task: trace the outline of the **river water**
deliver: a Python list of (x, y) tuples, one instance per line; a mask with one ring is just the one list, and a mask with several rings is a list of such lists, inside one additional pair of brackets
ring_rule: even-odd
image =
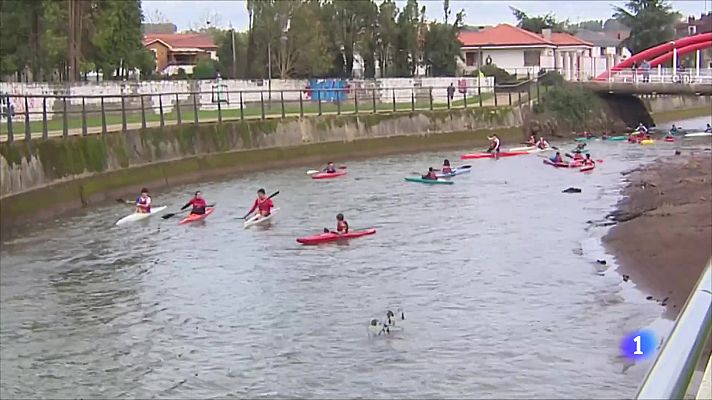
[[(461, 151), (422, 153), (348, 163), (350, 173), (343, 179), (313, 182), (301, 169), (279, 170), (153, 192), (154, 203), (178, 207), (198, 188), (219, 207), (204, 223), (180, 227), (176, 220), (155, 218), (118, 228), (112, 224), (131, 209), (110, 203), (28, 229), (23, 235), (2, 244), (0, 307), (0, 397), (104, 398), (123, 397), (201, 398), (206, 397), (478, 397), (483, 398), (631, 397), (651, 363), (633, 364), (619, 357), (618, 341), (632, 330), (648, 326), (666, 334), (671, 324), (660, 319), (662, 310), (612, 270), (598, 271), (595, 259), (606, 257), (599, 240), (607, 228), (597, 228), (586, 222), (603, 219), (619, 199), (623, 170), (673, 152), (675, 145), (635, 146), (624, 143), (591, 142), (592, 157), (606, 159), (591, 175), (544, 166), (537, 155), (498, 160), (470, 160), (474, 172), (457, 177), (451, 186), (402, 182), (405, 175), (437, 165), (445, 158), (457, 160)], [(376, 227), (377, 234), (340, 244), (304, 248), (294, 239), (334, 225), (337, 212), (343, 212), (353, 228)], [(259, 187), (282, 192), (273, 200), (281, 209), (270, 227), (244, 230), (240, 220)], [(399, 307), (405, 311), (404, 329), (390, 337), (368, 338), (367, 322)], [(580, 194), (560, 193), (570, 185), (584, 189)], [(704, 118), (686, 124), (703, 125)]]

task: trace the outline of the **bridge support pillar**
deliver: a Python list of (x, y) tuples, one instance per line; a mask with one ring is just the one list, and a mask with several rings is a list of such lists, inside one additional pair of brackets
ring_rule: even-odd
[(564, 64), (563, 62), (564, 70), (564, 76), (566, 80), (571, 80), (571, 56), (569, 52), (564, 52)]
[(696, 78), (699, 78), (700, 74), (701, 56), (701, 50), (697, 49), (699, 50), (696, 50), (695, 68), (696, 72)]

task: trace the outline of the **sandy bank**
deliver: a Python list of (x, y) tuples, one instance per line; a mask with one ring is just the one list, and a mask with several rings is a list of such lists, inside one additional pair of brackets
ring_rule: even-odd
[(612, 216), (618, 222), (604, 238), (604, 243), (617, 259), (622, 274), (629, 275), (631, 280), (667, 307), (667, 316), (675, 318), (684, 304), (712, 253), (712, 155), (708, 152), (697, 152), (696, 154), (684, 155), (674, 160), (657, 162), (633, 171), (628, 176), (629, 184), (623, 191), (624, 196)]

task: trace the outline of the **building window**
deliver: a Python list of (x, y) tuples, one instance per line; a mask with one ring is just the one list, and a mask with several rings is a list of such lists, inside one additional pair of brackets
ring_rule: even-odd
[(600, 48), (600, 53), (599, 55), (603, 57), (604, 56), (606, 56), (606, 51), (607, 51), (606, 47), (600, 47), (599, 50)]
[(696, 27), (695, 25), (691, 25), (689, 26), (688, 27), (688, 35), (695, 35), (696, 33)]
[(466, 55), (466, 65), (470, 67), (475, 66), (476, 64), (476, 53), (472, 52), (467, 52)]
[(538, 50), (533, 50), (529, 51), (524, 51), (524, 66), (540, 66), (541, 52)]

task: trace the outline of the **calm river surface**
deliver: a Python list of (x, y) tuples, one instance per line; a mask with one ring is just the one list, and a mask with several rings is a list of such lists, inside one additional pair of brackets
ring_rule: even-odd
[[(34, 227), (2, 245), (0, 336), (0, 397), (94, 398), (98, 397), (183, 398), (220, 397), (483, 397), (488, 398), (631, 397), (650, 364), (632, 365), (618, 357), (618, 340), (634, 328), (655, 327), (665, 334), (670, 324), (659, 319), (662, 310), (611, 269), (599, 275), (593, 261), (606, 256), (598, 240), (607, 230), (586, 223), (604, 218), (619, 198), (623, 170), (672, 152), (676, 145), (661, 143), (648, 147), (619, 143), (591, 142), (592, 157), (606, 159), (591, 175), (546, 167), (537, 155), (491, 160), (469, 160), (474, 172), (456, 178), (452, 186), (402, 182), (405, 175), (439, 165), (443, 158), (457, 161), (462, 151), (423, 153), (349, 163), (347, 178), (316, 182), (305, 176), (303, 168), (267, 172), (153, 192), (154, 204), (180, 207), (198, 187), (218, 208), (205, 223), (186, 226), (158, 218), (116, 228), (113, 224), (131, 208), (111, 203)], [(377, 235), (353, 240), (347, 245), (301, 246), (294, 239), (334, 225), (337, 212), (344, 212), (353, 228), (376, 227)], [(282, 191), (274, 200), (281, 209), (270, 228), (243, 229), (241, 220), (258, 187)], [(390, 337), (368, 338), (366, 322), (400, 306), (405, 310), (404, 331)], [(561, 194), (569, 185), (584, 189), (580, 194)], [(686, 125), (702, 126), (706, 120), (700, 119)]]

